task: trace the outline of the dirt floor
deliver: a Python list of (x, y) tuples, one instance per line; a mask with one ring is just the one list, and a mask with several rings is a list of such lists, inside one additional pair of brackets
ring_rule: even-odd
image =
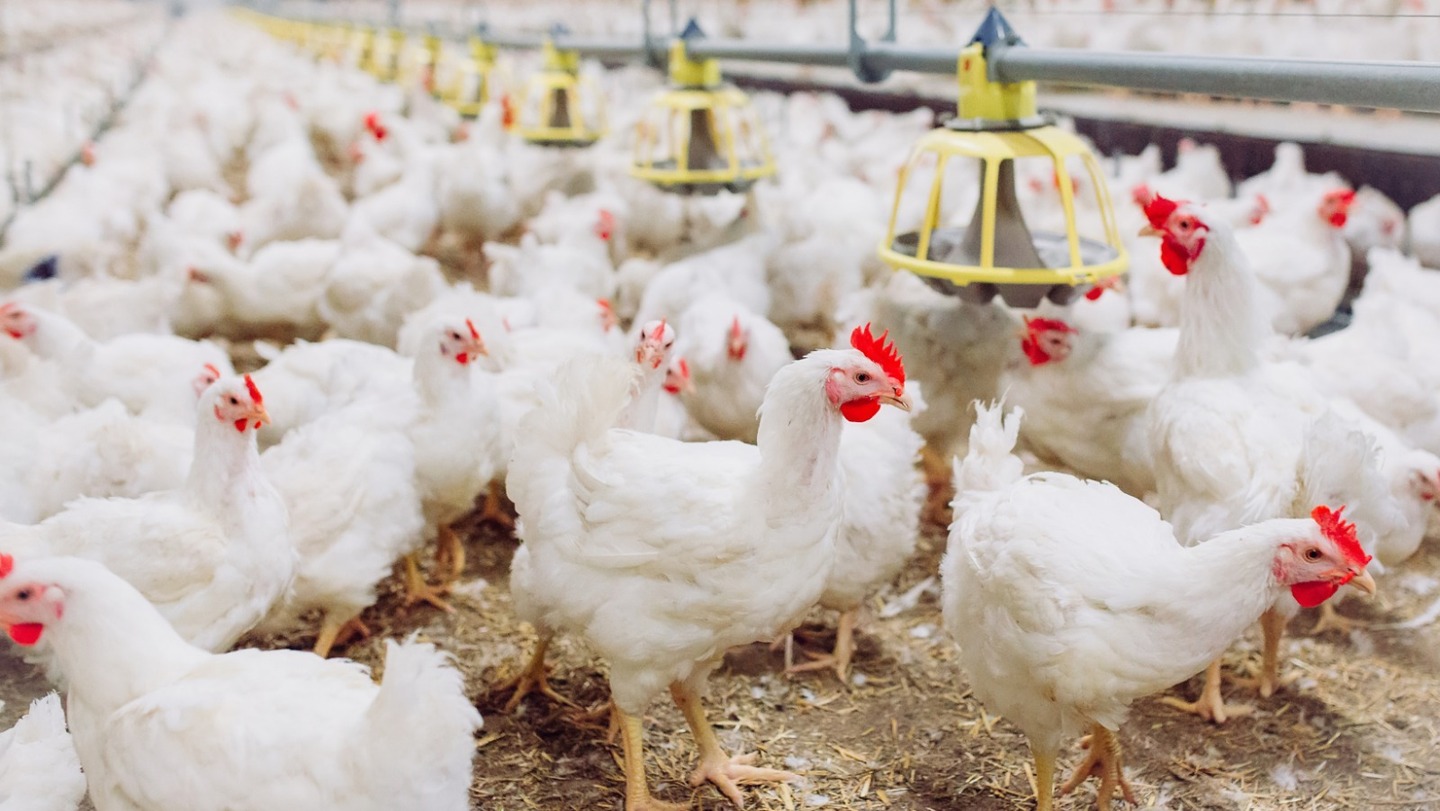
[[(1440, 722), (1440, 624), (1393, 627), (1440, 614), (1440, 557), (1423, 554), (1382, 579), (1378, 598), (1345, 600), (1341, 612), (1372, 624), (1368, 629), (1308, 636), (1313, 611), (1296, 618), (1285, 654), (1298, 682), (1271, 699), (1258, 701), (1256, 714), (1214, 728), (1148, 698), (1137, 703), (1121, 735), (1142, 807), (1177, 809), (1440, 809)], [(707, 706), (723, 743), (734, 751), (760, 751), (762, 763), (803, 774), (800, 785), (745, 789), (749, 807), (763, 809), (1010, 809), (1031, 807), (1031, 768), (1025, 741), (1003, 718), (986, 715), (968, 691), (942, 627), (936, 573), (945, 538), (941, 526), (927, 526), (913, 564), (868, 607), (851, 685), (843, 685), (829, 672), (783, 677), (784, 653), (759, 644), (733, 651), (713, 678)], [(516, 672), (536, 641), (531, 629), (514, 621), (505, 576), (516, 543), (507, 530), (484, 524), (470, 527), (466, 581), (453, 597), (453, 616), (427, 606), (403, 608), (393, 580), (381, 602), (364, 617), (376, 634), (342, 652), (376, 666), (383, 655), (383, 638), (416, 633), (453, 651), (486, 722), (477, 744), (473, 807), (491, 810), (621, 808), (618, 746), (606, 745), (605, 725), (533, 695), (512, 715), (501, 712), (508, 693), (494, 688)], [(710, 786), (692, 790), (685, 783), (695, 752), (677, 710), (657, 700), (646, 720), (649, 773), (658, 797), (714, 811), (728, 805)], [(576, 640), (561, 638), (551, 650), (554, 688), (583, 706), (602, 707), (607, 694), (603, 668)], [(14, 659), (0, 656), (0, 729), (8, 726), (45, 684)], [(1230, 671), (1259, 659), (1253, 632), (1226, 660)], [(1093, 807), (1093, 782), (1059, 804), (1060, 809)], [(806, 627), (829, 635), (835, 617), (817, 611)], [(307, 647), (308, 637), (251, 641), (254, 645)], [(1231, 701), (1258, 700), (1246, 688), (1228, 687)], [(1199, 690), (1197, 678), (1175, 692), (1189, 696)], [(1064, 763), (1079, 762), (1076, 748)]]

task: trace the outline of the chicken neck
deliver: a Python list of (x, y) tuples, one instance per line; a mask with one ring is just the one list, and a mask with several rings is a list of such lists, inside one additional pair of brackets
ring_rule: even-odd
[(1223, 224), (1209, 230), (1203, 251), (1193, 262), (1187, 275), (1176, 355), (1175, 377), (1179, 378), (1196, 377), (1235, 377), (1245, 375), (1260, 366), (1260, 346), (1271, 333), (1268, 319), (1262, 310), (1258, 282), (1232, 231)]
[(37, 329), (26, 343), (36, 356), (56, 362), (69, 368), (77, 375), (83, 375), (85, 367), (92, 358), (98, 343), (70, 320), (57, 314), (32, 309), (31, 312), (37, 323)]

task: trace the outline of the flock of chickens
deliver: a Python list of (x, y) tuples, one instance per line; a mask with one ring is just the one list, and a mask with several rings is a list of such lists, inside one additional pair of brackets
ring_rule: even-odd
[[(1133, 265), (1128, 281), (1031, 314), (944, 296), (873, 258), (900, 160), (929, 117), (854, 113), (829, 96), (763, 97), (783, 174), (743, 195), (675, 198), (627, 177), (626, 132), (655, 76), (630, 68), (604, 74), (617, 134), (585, 152), (532, 148), (504, 131), (501, 99), (467, 122), (414, 86), (384, 86), (349, 66), (312, 61), (229, 19), (203, 15), (175, 25), (121, 119), (47, 198), (19, 213), (0, 252), (0, 456), (0, 628), (67, 693), (43, 700), (0, 743), (0, 808), (73, 809), (87, 790), (97, 810), (468, 808), (478, 714), (447, 654), (425, 641), (388, 642), (382, 681), (330, 650), (368, 631), (361, 617), (397, 567), (409, 603), (447, 611), (467, 553), (454, 524), (471, 513), (516, 529), (512, 604), (541, 638), (510, 699), (570, 701), (547, 682), (546, 648), (558, 634), (579, 637), (609, 664), (612, 728), (622, 739), (626, 811), (680, 807), (650, 794), (641, 716), (667, 690), (688, 723), (701, 757), (693, 776), (743, 807), (742, 785), (797, 777), (724, 750), (703, 709), (704, 683), (731, 647), (781, 638), (816, 604), (840, 612), (836, 647), (793, 669), (829, 669), (848, 680), (861, 604), (907, 565), (926, 515), (950, 527), (942, 573), (944, 617), (975, 695), (1030, 737), (1041, 809), (1051, 809), (1060, 744), (1088, 731), (1088, 753), (1060, 793), (1099, 777), (1098, 803), (1133, 796), (1116, 734), (1130, 704), (1210, 667), (1202, 696), (1170, 702), (1218, 723), (1250, 709), (1222, 701), (1218, 657), (1255, 620), (1266, 634), (1260, 694), (1283, 688), (1279, 648), (1288, 619), (1350, 587), (1374, 593), (1372, 570), (1397, 565), (1421, 546), (1440, 488), (1440, 367), (1420, 348), (1440, 337), (1440, 277), (1396, 249), (1436, 243), (1435, 204), (1406, 215), (1376, 192), (1305, 171), (1298, 147), (1282, 145), (1273, 169), (1233, 188), (1213, 148), (1189, 143), (1167, 173), (1153, 151), (1111, 163)], [(1348, 328), (1314, 339), (1299, 337), (1334, 316), (1350, 282), (1354, 255), (1368, 271)], [(247, 634), (313, 629), (315, 651), (231, 649)], [(1059, 207), (1051, 176), (1033, 173), (1018, 182), (1026, 211), (1041, 220)]]

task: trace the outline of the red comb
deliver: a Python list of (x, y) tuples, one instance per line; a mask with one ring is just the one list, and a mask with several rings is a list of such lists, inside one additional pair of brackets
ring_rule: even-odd
[(480, 335), (472, 320), (468, 318), (465, 321), (472, 339), (479, 340)]
[(255, 405), (259, 405), (263, 404), (263, 398), (260, 390), (249, 373), (244, 376), (244, 381), (249, 392), (252, 400)]
[(1132, 199), (1137, 206), (1142, 208), (1154, 197), (1154, 193), (1147, 183), (1141, 182), (1132, 187), (1131, 192)]
[(7, 554), (0, 553), (0, 578), (6, 577), (13, 570), (14, 564), (13, 557)]
[(888, 376), (894, 380), (902, 391), (905, 380), (905, 373), (901, 356), (893, 343), (887, 343), (888, 329), (877, 338), (871, 334), (871, 324), (867, 323), (854, 329), (851, 336), (851, 346), (881, 367)]
[(1366, 554), (1359, 542), (1355, 525), (1344, 520), (1342, 516), (1345, 506), (1333, 511), (1324, 504), (1314, 508), (1311, 515), (1327, 539), (1331, 540), (1351, 563), (1364, 568), (1373, 558)]
[(1143, 208), (1145, 215), (1149, 221), (1151, 226), (1157, 229), (1162, 229), (1173, 212), (1180, 206), (1179, 202), (1170, 200), (1156, 193), (1148, 202), (1144, 203)]
[(732, 317), (732, 323), (730, 327), (730, 334), (734, 337), (739, 338), (743, 331), (738, 314)]
[(213, 363), (206, 363), (202, 368), (218, 379), (221, 375), (219, 370)]

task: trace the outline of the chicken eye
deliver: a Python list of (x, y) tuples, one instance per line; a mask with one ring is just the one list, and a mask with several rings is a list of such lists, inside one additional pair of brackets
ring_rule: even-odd
[(18, 591), (15, 598), (22, 601), (27, 601), (33, 595), (29, 588)]
[(461, 335), (457, 332), (451, 331), (450, 337), (455, 340), (461, 340)]
[(1321, 551), (1313, 547), (1306, 550), (1305, 555), (1306, 559), (1312, 561), (1318, 561), (1322, 556)]
[(856, 373), (855, 379), (857, 383), (868, 383), (871, 379), (871, 375), (867, 372), (862, 372)]
[(239, 405), (239, 402), (237, 398), (233, 396), (228, 397), (230, 405)]

